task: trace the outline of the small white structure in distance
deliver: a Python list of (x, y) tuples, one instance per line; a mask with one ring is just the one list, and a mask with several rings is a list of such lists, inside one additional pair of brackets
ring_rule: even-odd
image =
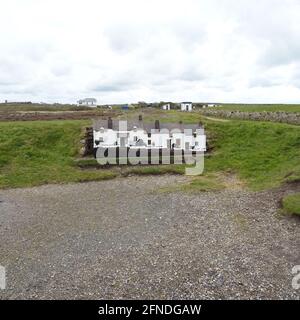
[(81, 99), (77, 101), (77, 105), (80, 106), (95, 107), (97, 106), (97, 100), (94, 98), (84, 98), (86, 99)]
[(164, 110), (170, 110), (171, 108), (170, 104), (169, 103), (162, 106), (163, 111)]
[(185, 111), (190, 112), (192, 111), (192, 102), (182, 102), (181, 105), (181, 111)]
[(218, 107), (222, 106), (220, 104), (210, 103), (206, 104), (205, 104), (201, 107), (203, 108), (207, 108)]

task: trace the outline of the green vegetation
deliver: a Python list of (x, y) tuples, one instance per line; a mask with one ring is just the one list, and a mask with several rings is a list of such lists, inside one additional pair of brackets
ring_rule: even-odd
[[(238, 121), (238, 120), (222, 122), (203, 119), (199, 113), (163, 112), (155, 109), (154, 111), (144, 113), (144, 120), (159, 119), (166, 122), (181, 120), (188, 123), (201, 121), (205, 126), (211, 149), (211, 155), (206, 157), (204, 176), (196, 178), (185, 188), (191, 190), (214, 190), (222, 188), (222, 180), (218, 178), (227, 173), (232, 174), (243, 181), (249, 187), (255, 190), (275, 187), (285, 182), (300, 180), (300, 130), (299, 126), (276, 123), (264, 122)], [(150, 174), (164, 174), (168, 173), (183, 174), (185, 169), (183, 165), (101, 167), (96, 165), (93, 159), (74, 161), (78, 157), (79, 143), (83, 127), (91, 122), (78, 120), (68, 121), (63, 121), (7, 122), (0, 123), (0, 188), (29, 186), (50, 183), (59, 183), (95, 180), (112, 178), (121, 175), (135, 174), (139, 175)], [(134, 113), (136, 118), (138, 113)]]
[(194, 193), (201, 192), (215, 191), (219, 191), (225, 188), (225, 186), (221, 178), (214, 174), (205, 174), (200, 176), (192, 178), (190, 182), (182, 184), (175, 186), (171, 186), (167, 188), (163, 188), (162, 190), (163, 192), (174, 191), (182, 191), (190, 193), (190, 192)]
[(28, 122), (0, 123), (0, 188), (31, 186), (50, 183), (73, 182), (106, 179), (116, 176), (116, 174), (108, 170), (102, 171), (84, 171), (74, 165), (74, 157), (77, 155), (82, 127), (89, 122), (84, 121), (38, 121), (34, 122)]
[(213, 110), (224, 110), (235, 111), (256, 112), (261, 112), (265, 111), (272, 112), (282, 111), (287, 112), (300, 112), (300, 105), (298, 104), (222, 104), (222, 107), (214, 108), (210, 108)]
[[(20, 111), (66, 111), (87, 110), (91, 110), (91, 108), (82, 106), (80, 107), (70, 104), (44, 104), (30, 103), (26, 104), (10, 103), (6, 104), (4, 103), (0, 103), (0, 112), (4, 112), (9, 111), (9, 112)], [(222, 106), (220, 107), (208, 109), (209, 110), (214, 110), (247, 111), (251, 112), (261, 111), (278, 112), (276, 111), (295, 112), (300, 112), (300, 104), (222, 104)], [(174, 120), (181, 119), (182, 117), (187, 119), (192, 118), (190, 113), (180, 113), (175, 110), (171, 110), (163, 113), (165, 114), (173, 114)], [(139, 108), (140, 112), (145, 112), (149, 114), (149, 119), (152, 115), (154, 117), (158, 115), (162, 116), (163, 112), (158, 108), (152, 108), (150, 109), (140, 109)], [(132, 115), (136, 115), (135, 111), (138, 111), (133, 108), (123, 112), (125, 116)], [(113, 106), (113, 110), (117, 110), (120, 111), (120, 105)], [(155, 121), (158, 118), (153, 118)]]
[(291, 214), (295, 214), (300, 216), (300, 193), (296, 193), (287, 196), (283, 198), (282, 203), (283, 209), (285, 213)]
[(206, 174), (201, 176), (193, 177), (192, 176), (191, 181), (182, 183), (175, 185), (170, 186), (161, 188), (157, 192), (163, 193), (182, 191), (190, 193), (192, 192), (195, 193), (200, 192), (217, 191), (221, 190), (225, 188), (225, 186), (222, 180), (222, 178), (214, 174)]
[(124, 175), (128, 175), (132, 174), (139, 175), (151, 175), (172, 174), (184, 174), (185, 170), (185, 166), (183, 165), (151, 165), (149, 166), (132, 166), (126, 167), (128, 168), (121, 173)]
[(91, 159), (87, 158), (88, 159), (82, 159), (75, 161), (75, 164), (81, 168), (86, 169), (92, 168), (96, 168), (99, 170), (105, 170), (109, 169), (113, 171), (118, 173), (123, 176), (127, 176), (132, 174), (137, 175), (150, 175), (173, 174), (184, 174), (185, 170), (185, 165), (178, 165), (174, 164), (166, 165), (147, 165), (131, 166), (125, 165), (117, 166), (111, 165), (103, 166), (99, 165), (95, 159)]
[(279, 186), (282, 182), (294, 181), (300, 179), (300, 128), (297, 126), (275, 123), (243, 121), (236, 121), (220, 122), (206, 121), (206, 127), (213, 151), (212, 156), (208, 157), (205, 163), (205, 168), (206, 172), (232, 172), (237, 174), (241, 179), (246, 181), (249, 187), (256, 189), (261, 189)]
[(220, 179), (219, 179), (214, 175), (204, 175), (193, 179), (189, 184), (183, 186), (182, 189), (186, 191), (192, 191), (196, 192), (201, 191), (214, 191), (221, 190), (225, 188), (225, 186)]
[(209, 140), (210, 146), (213, 150), (211, 156), (207, 157), (205, 163), (205, 173), (228, 172), (236, 174), (240, 179), (245, 180), (248, 186), (253, 189), (259, 189), (270, 188), (278, 186), (282, 183), (295, 181), (300, 179), (300, 126), (268, 122), (230, 120), (222, 121), (216, 121), (203, 118), (197, 112), (185, 113), (175, 111), (167, 112), (156, 111), (155, 113), (145, 115), (146, 120), (158, 118), (159, 114), (164, 113), (160, 120), (166, 122), (179, 122), (180, 119), (185, 123), (196, 123), (200, 121), (204, 124)]
[[(155, 110), (151, 109), (153, 110), (147, 110), (147, 112), (143, 112), (143, 117), (145, 121), (149, 122), (154, 123), (155, 120), (159, 119), (159, 121), (164, 122), (169, 122), (178, 123), (181, 121), (186, 124), (193, 123), (198, 123), (202, 118), (201, 114), (198, 112), (182, 112), (174, 110), (166, 111), (159, 110)], [(133, 113), (132, 112), (131, 117), (135, 119), (137, 118), (137, 113)]]

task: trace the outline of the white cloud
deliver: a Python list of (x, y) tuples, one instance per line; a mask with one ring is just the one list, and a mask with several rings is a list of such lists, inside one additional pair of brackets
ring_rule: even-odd
[(0, 39), (0, 99), (19, 100), (73, 102), (82, 97), (91, 96), (104, 103), (132, 102), (142, 100), (150, 101), (171, 100), (242, 102), (300, 102), (300, 46), (298, 41), (300, 34), (300, 3), (295, 0), (262, 0), (258, 2), (251, 0), (232, 1), (202, 0), (171, 1), (121, 0), (100, 1), (94, 0), (77, 1), (59, 0), (1, 0)]

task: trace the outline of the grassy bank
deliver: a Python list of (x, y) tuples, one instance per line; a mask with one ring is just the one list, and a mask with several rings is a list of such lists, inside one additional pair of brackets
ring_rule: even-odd
[(300, 216), (300, 193), (296, 193), (287, 196), (283, 198), (282, 203), (283, 209), (285, 213), (290, 214), (295, 214)]
[[(93, 161), (84, 167), (81, 162), (73, 161), (78, 155), (79, 144), (82, 128), (90, 122), (78, 120), (75, 121), (48, 121), (0, 123), (0, 188), (11, 187), (20, 187), (44, 184), (95, 180), (111, 178), (120, 175), (137, 174), (141, 175), (146, 174), (184, 173), (183, 166), (164, 166), (126, 167), (121, 173), (118, 167), (94, 170)], [(210, 144), (213, 148), (212, 153), (205, 161), (205, 179), (192, 181), (191, 188), (200, 190), (205, 189), (207, 185), (212, 188), (219, 183), (209, 182), (214, 174), (233, 173), (250, 187), (254, 189), (259, 189), (275, 187), (284, 182), (300, 179), (300, 127), (282, 124), (244, 121), (233, 121), (219, 122), (202, 119), (209, 137)], [(167, 122), (171, 121), (198, 122), (202, 118), (196, 113), (186, 113), (173, 112), (164, 114), (160, 119)], [(145, 114), (145, 118), (154, 118), (162, 113), (156, 114)]]
[[(222, 122), (203, 119), (196, 113), (183, 113), (173, 112), (163, 114), (160, 119), (166, 122), (178, 122), (181, 118), (185, 123), (201, 121), (205, 126), (209, 139), (210, 145), (213, 149), (211, 155), (205, 159), (205, 173), (208, 177), (192, 183), (190, 189), (197, 189), (197, 184), (201, 190), (201, 185), (211, 181), (213, 185), (217, 185), (213, 179), (214, 173), (233, 173), (252, 189), (260, 189), (276, 187), (285, 182), (294, 181), (300, 179), (300, 128), (296, 126), (276, 123), (262, 122), (240, 121), (235, 120)], [(137, 174), (145, 174), (154, 172), (154, 174), (165, 173), (166, 170), (175, 170), (176, 174), (182, 172), (182, 168), (178, 167), (155, 166), (157, 167), (129, 167), (128, 171)], [(159, 117), (160, 113), (152, 112), (144, 116), (148, 121)]]
[(116, 174), (108, 170), (96, 172), (83, 171), (74, 165), (73, 158), (77, 155), (82, 127), (89, 123), (85, 121), (36, 121), (34, 122), (0, 123), (0, 187), (23, 187), (51, 183), (86, 181), (110, 178)]
[(215, 172), (224, 171), (236, 173), (241, 179), (246, 181), (248, 186), (254, 189), (261, 189), (279, 186), (282, 182), (294, 181), (300, 179), (300, 128), (296, 126), (274, 123), (242, 121), (214, 122), (206, 122), (206, 127), (213, 146), (213, 155), (206, 160), (205, 165), (206, 172)]

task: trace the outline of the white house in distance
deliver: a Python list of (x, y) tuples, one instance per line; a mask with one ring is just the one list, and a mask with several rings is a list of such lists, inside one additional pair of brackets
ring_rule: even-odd
[(203, 108), (207, 108), (218, 107), (222, 106), (220, 104), (210, 103), (206, 104), (205, 104), (201, 107)]
[(138, 121), (127, 122), (125, 129), (120, 121), (114, 121), (110, 118), (107, 120), (98, 120), (94, 122), (93, 131), (94, 149), (95, 155), (98, 148), (116, 148), (120, 147), (151, 150), (156, 149), (184, 150), (192, 152), (195, 151), (206, 151), (206, 137), (203, 129), (200, 124), (190, 124), (184, 125), (181, 123), (160, 123), (157, 119), (154, 124), (155, 125), (143, 122), (141, 116), (140, 116)]
[(77, 101), (77, 105), (80, 106), (95, 107), (97, 106), (97, 100), (94, 98), (84, 98), (86, 99), (81, 99)]
[(169, 104), (164, 104), (162, 107), (163, 110), (170, 110), (171, 109), (171, 105), (168, 103)]
[(185, 111), (190, 112), (192, 111), (192, 106), (193, 108), (192, 102), (182, 102), (181, 105), (181, 111)]

